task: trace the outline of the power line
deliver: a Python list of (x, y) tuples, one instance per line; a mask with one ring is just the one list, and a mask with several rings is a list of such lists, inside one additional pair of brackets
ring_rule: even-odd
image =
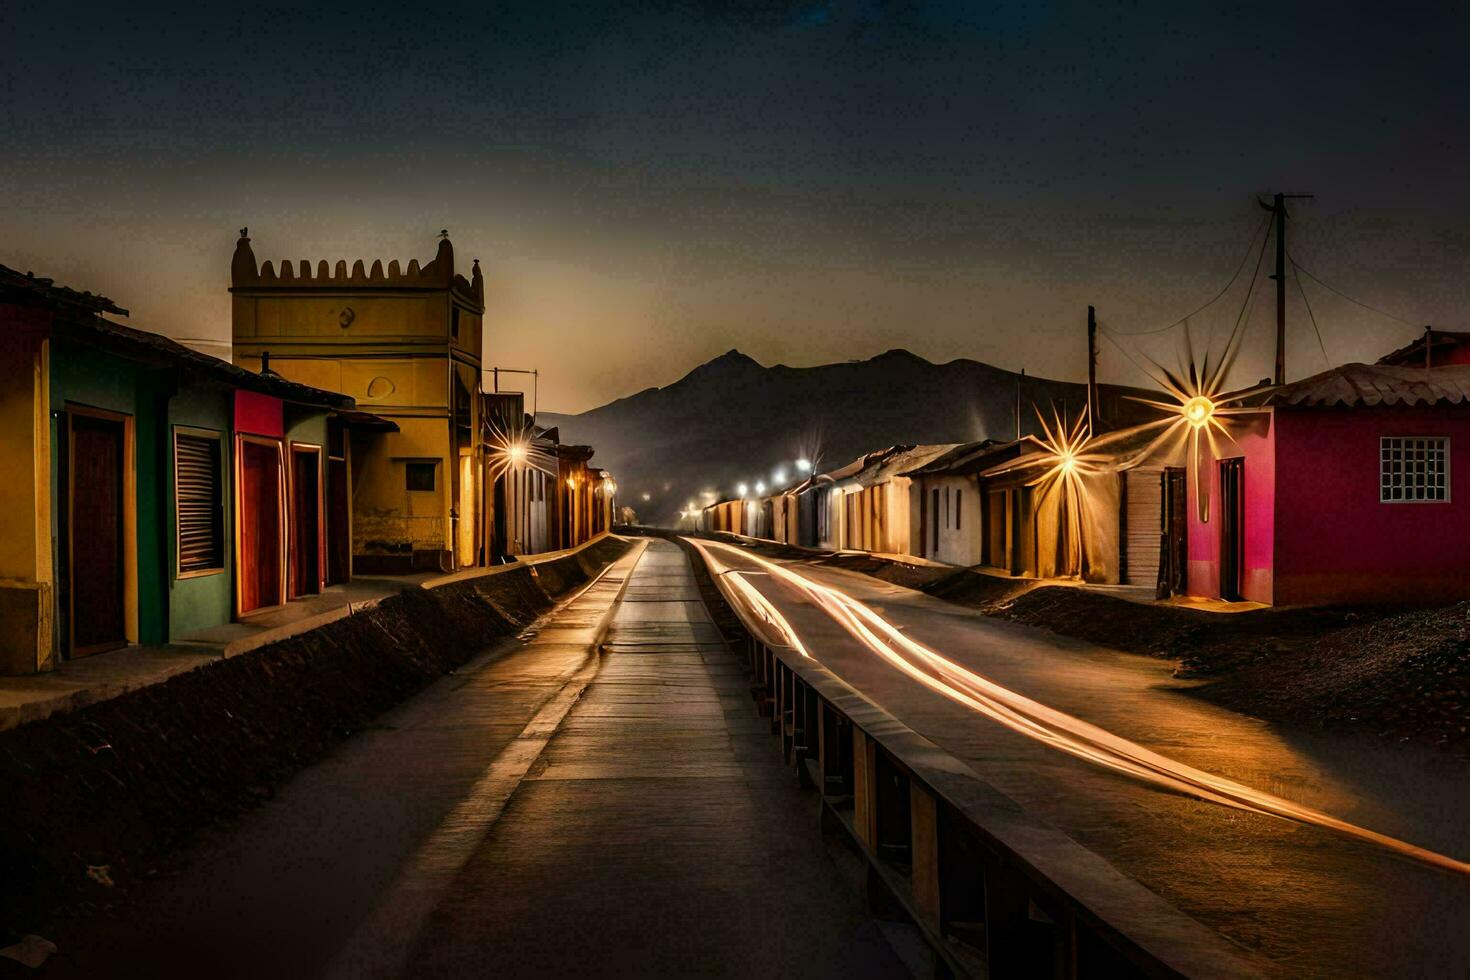
[[(1141, 336), (1161, 333), (1178, 326), (1207, 309), (1225, 295), (1240, 277), (1249, 259), (1249, 254), (1253, 247), (1249, 244), (1247, 250), (1236, 270), (1224, 287), (1207, 302), (1192, 312), (1164, 327), (1135, 331), (1121, 331), (1104, 325), (1104, 329), (1120, 336)], [(1269, 216), (1262, 220), (1260, 228), (1268, 228), (1270, 221)], [(1251, 241), (1254, 242), (1256, 235), (1252, 234)], [(1264, 235), (1261, 246), (1264, 248)]]
[(1297, 273), (1303, 273), (1325, 288), (1337, 295), (1363, 308), (1412, 327), (1417, 327), (1421, 325), (1395, 315), (1351, 297), (1324, 281), (1302, 266), (1288, 252), (1288, 257)]
[(1294, 261), (1292, 263), (1295, 274), (1294, 279), (1297, 285), (1316, 335), (1327, 368), (1331, 368), (1331, 361), (1327, 354), (1320, 330), (1303, 285), (1301, 281), (1300, 270)]

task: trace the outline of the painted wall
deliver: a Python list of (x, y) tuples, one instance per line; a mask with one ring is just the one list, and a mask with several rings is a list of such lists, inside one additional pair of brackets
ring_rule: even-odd
[[(915, 516), (910, 539), (916, 550), (920, 541), (924, 544), (921, 557), (967, 567), (981, 562), (982, 514), (977, 479), (972, 475), (946, 475), (916, 477), (911, 492), (911, 513)], [(938, 490), (938, 536), (936, 541), (934, 534), (935, 522), (934, 493)]]
[(0, 472), (7, 476), (0, 484), (0, 674), (24, 674), (49, 669), (54, 661), (52, 632), (54, 605), (51, 527), (48, 355), (49, 317), (34, 310), (0, 306)]
[(1193, 463), (1185, 463), (1189, 468), (1188, 593), (1194, 596), (1220, 597), (1219, 561), (1220, 549), (1220, 483), (1218, 462), (1219, 458), (1244, 457), (1244, 552), (1241, 594), (1248, 600), (1266, 603), (1276, 602), (1273, 577), (1277, 508), (1277, 450), (1275, 424), (1271, 411), (1254, 416), (1242, 417), (1232, 427), (1233, 439), (1216, 435), (1216, 453), (1211, 452), (1208, 440), (1202, 439), (1199, 445), (1210, 506), (1207, 521), (1200, 521), (1198, 503), (1199, 483)]
[[(1470, 411), (1463, 407), (1442, 406), (1276, 411), (1276, 601), (1283, 604), (1362, 600), (1456, 600), (1470, 596)], [(1446, 436), (1450, 437), (1449, 502), (1383, 503), (1379, 501), (1380, 437)]]
[[(146, 645), (166, 641), (166, 601), (170, 572), (164, 546), (166, 473), (171, 461), (171, 441), (168, 429), (166, 403), (172, 382), (169, 372), (144, 370), (124, 359), (62, 339), (53, 339), (50, 353), (52, 413), (62, 410), (68, 401), (132, 416), (134, 429), (135, 555), (134, 575), (135, 589), (130, 589), (130, 639)], [(51, 466), (52, 498), (59, 505), (53, 510), (52, 529), (58, 548), (65, 546), (58, 536), (57, 513), (67, 498), (59, 481), (59, 451)], [(51, 445), (65, 445), (57, 437), (66, 420), (52, 419)]]
[(230, 531), (233, 526), (233, 501), (232, 390), (185, 383), (169, 404), (168, 417), (170, 440), (178, 426), (220, 433), (221, 483), (223, 504), (223, 567), (220, 571), (202, 572), (180, 577), (178, 569), (176, 521), (175, 472), (171, 447), (167, 469), (165, 540), (166, 563), (169, 575), (168, 637), (175, 641), (193, 632), (230, 622), (233, 610), (234, 536)]

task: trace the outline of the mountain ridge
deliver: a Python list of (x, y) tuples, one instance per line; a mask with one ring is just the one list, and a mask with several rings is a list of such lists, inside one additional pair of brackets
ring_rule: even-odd
[[(1017, 384), (1021, 385), (1023, 433), (1040, 430), (1031, 404), (1047, 412), (1052, 405), (1074, 418), (1086, 406), (1086, 385), (1019, 374), (962, 357), (938, 365), (901, 347), (870, 358), (808, 367), (765, 366), (734, 347), (664, 386), (647, 388), (576, 415), (541, 413), (539, 424), (559, 426), (562, 442), (591, 444), (596, 450), (594, 464), (608, 469), (618, 478), (620, 503), (633, 507), (644, 522), (672, 525), (682, 508), (732, 493), (738, 483), (770, 482), (775, 471), (801, 457), (815, 460), (819, 469), (836, 468), (869, 451), (893, 444), (958, 442), (1015, 436)], [(1103, 385), (1103, 419), (1124, 423), (1144, 420), (1146, 409), (1121, 398), (1142, 391)]]

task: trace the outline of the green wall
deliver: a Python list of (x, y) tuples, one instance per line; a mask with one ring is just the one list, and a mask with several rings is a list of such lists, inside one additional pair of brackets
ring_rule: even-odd
[(221, 483), (224, 508), (223, 570), (180, 578), (177, 571), (176, 501), (174, 491), (174, 469), (170, 450), (165, 510), (164, 534), (167, 576), (170, 589), (168, 605), (169, 637), (175, 641), (191, 633), (230, 622), (233, 609), (234, 540), (233, 523), (232, 391), (226, 388), (185, 382), (169, 404), (168, 425), (170, 441), (175, 427), (180, 426), (220, 433)]
[[(139, 642), (149, 644), (166, 642), (165, 612), (167, 563), (163, 533), (164, 522), (163, 491), (165, 480), (166, 406), (173, 382), (170, 372), (151, 369), (71, 340), (55, 338), (50, 359), (52, 423), (52, 445), (59, 449), (52, 454), (53, 548), (59, 564), (63, 542), (58, 529), (66, 499), (60, 481), (63, 420), (59, 414), (69, 402), (130, 415), (134, 418)], [(57, 624), (64, 629), (68, 621), (67, 609), (57, 608)]]

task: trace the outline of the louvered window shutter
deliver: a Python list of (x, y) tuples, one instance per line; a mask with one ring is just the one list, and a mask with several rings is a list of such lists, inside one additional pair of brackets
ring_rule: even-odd
[(179, 565), (180, 573), (222, 568), (222, 513), (220, 483), (220, 441), (216, 439), (180, 434), (176, 438), (176, 489)]

